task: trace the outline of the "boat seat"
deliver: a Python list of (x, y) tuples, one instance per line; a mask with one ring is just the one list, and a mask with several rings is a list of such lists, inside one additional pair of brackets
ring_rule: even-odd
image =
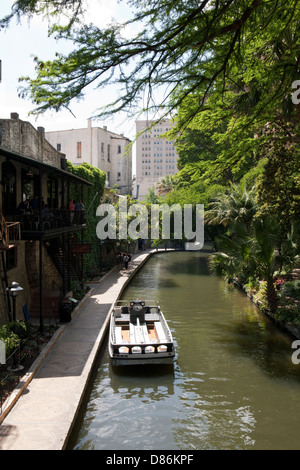
[(149, 343), (150, 341), (148, 333), (148, 331), (146, 323), (144, 323), (141, 325), (141, 329), (144, 340), (145, 343)]
[(156, 322), (155, 325), (155, 327), (159, 341), (160, 342), (165, 342), (169, 341), (167, 339), (164, 331), (161, 324), (158, 322)]
[(120, 327), (115, 327), (115, 331), (116, 341), (117, 344), (121, 344), (122, 342), (122, 328)]
[(122, 327), (117, 327), (116, 326), (115, 331), (116, 344), (128, 344), (129, 342), (128, 340), (124, 339), (123, 340), (122, 331)]
[(121, 323), (125, 323), (129, 322), (130, 318), (129, 314), (122, 314), (122, 316), (120, 315), (121, 316), (116, 316), (115, 319), (115, 323), (117, 324)]
[(129, 326), (130, 336), (130, 341), (133, 343), (137, 343), (139, 342), (137, 338), (136, 339), (136, 334), (135, 325), (132, 325), (134, 324), (130, 322)]
[(148, 323), (148, 321), (152, 321), (152, 322), (160, 320), (160, 316), (156, 313), (149, 313), (151, 314), (146, 314), (145, 319)]

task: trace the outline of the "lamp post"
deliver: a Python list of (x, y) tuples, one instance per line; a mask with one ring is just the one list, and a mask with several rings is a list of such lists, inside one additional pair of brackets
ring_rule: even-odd
[[(13, 322), (16, 322), (16, 300), (18, 295), (23, 289), (17, 282), (13, 281), (10, 286), (10, 287), (7, 288), (9, 292), (9, 294), (12, 298), (13, 304)], [(16, 354), (14, 354), (14, 366), (10, 369), (14, 371), (15, 371), (24, 369), (23, 368), (23, 366), (19, 364), (17, 360), (16, 359)], [(13, 331), (15, 332), (15, 324), (13, 327)]]
[(19, 293), (19, 292), (23, 291), (23, 288), (19, 286), (19, 285), (17, 282), (13, 281), (8, 289), (9, 293), (12, 298), (13, 304), (13, 320), (15, 323), (16, 319), (16, 299)]

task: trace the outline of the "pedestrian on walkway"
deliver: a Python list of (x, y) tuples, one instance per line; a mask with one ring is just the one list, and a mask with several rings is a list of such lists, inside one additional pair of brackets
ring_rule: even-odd
[(121, 270), (123, 267), (123, 253), (121, 253), (123, 252), (119, 253), (118, 258), (118, 262)]
[(129, 257), (127, 253), (125, 253), (123, 257), (124, 264), (125, 266), (126, 271), (128, 268)]

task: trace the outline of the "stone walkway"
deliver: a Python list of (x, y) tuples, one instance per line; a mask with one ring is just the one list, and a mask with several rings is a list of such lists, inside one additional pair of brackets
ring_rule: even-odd
[[(5, 418), (0, 426), (0, 450), (61, 450), (65, 448), (83, 398), (96, 357), (109, 324), (109, 315), (112, 304), (117, 300), (133, 273), (137, 271), (155, 250), (151, 250), (135, 255), (128, 271), (120, 271), (114, 268), (101, 282), (91, 284), (91, 294), (74, 310), (71, 322), (61, 326), (55, 336), (50, 342), (48, 350), (43, 357), (37, 360), (33, 366), (34, 370), (28, 373), (28, 377), (24, 377), (19, 385), (21, 389), (19, 398), (13, 398), (16, 402)], [(25, 385), (27, 379), (29, 383)]]

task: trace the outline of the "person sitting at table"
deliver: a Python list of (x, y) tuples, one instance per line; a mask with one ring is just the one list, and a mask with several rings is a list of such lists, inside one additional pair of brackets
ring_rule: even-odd
[(25, 201), (21, 201), (17, 208), (16, 212), (18, 215), (22, 215), (29, 211), (29, 201), (27, 198)]
[(43, 217), (46, 221), (47, 220), (52, 217), (54, 217), (54, 215), (52, 211), (49, 207), (47, 203), (44, 208), (42, 210), (42, 219)]
[(30, 202), (30, 206), (33, 212), (36, 213), (37, 213), (38, 209), (38, 196), (35, 196)]

